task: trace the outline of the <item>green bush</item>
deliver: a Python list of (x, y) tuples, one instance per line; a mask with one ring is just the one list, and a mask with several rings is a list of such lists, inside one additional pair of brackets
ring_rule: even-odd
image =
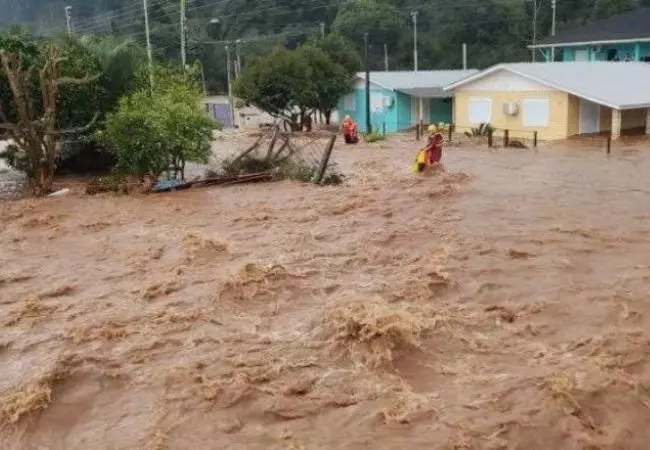
[(213, 129), (218, 125), (206, 116), (201, 106), (201, 91), (182, 76), (171, 75), (165, 78), (157, 80), (156, 89), (151, 93), (147, 91), (140, 91), (121, 99), (118, 110), (107, 117), (106, 128), (101, 137), (111, 151), (115, 153), (117, 160), (116, 171), (136, 176), (143, 181), (146, 176), (157, 180), (163, 172), (172, 170), (183, 179), (185, 161), (208, 162)]
[(367, 143), (371, 143), (383, 141), (387, 138), (382, 134), (373, 132), (374, 133), (369, 133), (364, 136), (364, 139)]
[(488, 123), (482, 123), (477, 127), (472, 128), (471, 131), (465, 132), (466, 136), (471, 137), (489, 136), (495, 129)]

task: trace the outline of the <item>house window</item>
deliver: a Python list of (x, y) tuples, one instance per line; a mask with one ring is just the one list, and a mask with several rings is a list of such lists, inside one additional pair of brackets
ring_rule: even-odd
[(549, 120), (549, 99), (525, 99), (523, 102), (523, 126), (528, 127), (547, 127)]
[(492, 120), (492, 103), (491, 99), (473, 98), (469, 100), (469, 120), (470, 124), (490, 123)]
[(356, 106), (355, 95), (352, 93), (345, 96), (344, 97), (344, 109), (350, 111), (354, 111), (356, 110)]

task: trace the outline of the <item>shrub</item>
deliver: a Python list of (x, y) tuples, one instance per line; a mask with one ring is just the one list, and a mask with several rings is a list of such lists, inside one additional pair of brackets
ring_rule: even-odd
[(185, 161), (208, 162), (212, 132), (217, 124), (205, 115), (200, 105), (201, 91), (187, 80), (178, 76), (170, 76), (165, 79), (157, 80), (156, 90), (151, 93), (147, 91), (140, 91), (121, 99), (119, 109), (114, 113), (108, 115), (105, 131), (100, 136), (117, 158), (116, 171), (136, 176), (142, 180), (148, 176), (155, 180), (164, 172), (174, 170), (174, 175), (184, 179)]
[(471, 137), (489, 136), (495, 129), (488, 123), (482, 123), (477, 127), (472, 128), (471, 131), (465, 132), (466, 136)]
[(372, 132), (374, 133), (369, 133), (364, 136), (364, 140), (368, 143), (371, 143), (383, 141), (386, 139), (384, 135), (378, 133)]

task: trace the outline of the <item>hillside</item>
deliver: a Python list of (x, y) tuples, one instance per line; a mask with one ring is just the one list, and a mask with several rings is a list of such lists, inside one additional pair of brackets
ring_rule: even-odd
[[(410, 11), (417, 10), (419, 68), (452, 68), (461, 66), (461, 43), (468, 43), (468, 61), (470, 66), (480, 68), (502, 61), (513, 61), (531, 58), (526, 46), (533, 41), (533, 20), (536, 15), (537, 39), (549, 35), (551, 24), (551, 0), (514, 1), (510, 0), (461, 0), (454, 2), (443, 0), (349, 0), (187, 0), (188, 34), (188, 60), (201, 60), (205, 67), (207, 81), (211, 90), (223, 90), (225, 81), (224, 40), (243, 39), (239, 49), (244, 66), (247, 59), (266, 52), (277, 43), (292, 45), (320, 32), (323, 25), (326, 32), (338, 30), (360, 49), (365, 31), (370, 35), (370, 64), (373, 69), (384, 69), (384, 45), (388, 52), (389, 69), (407, 69), (413, 66), (413, 27)], [(71, 4), (74, 29), (79, 33), (115, 34), (129, 36), (144, 44), (144, 24), (141, 0), (0, 0), (0, 6), (5, 13), (0, 19), (1, 23), (27, 23), (34, 32), (46, 34), (65, 27), (64, 5)], [(180, 60), (179, 18), (180, 2), (168, 0), (148, 0), (154, 52), (161, 57), (170, 60)], [(650, 0), (558, 0), (557, 13), (558, 29), (637, 7), (650, 5)]]

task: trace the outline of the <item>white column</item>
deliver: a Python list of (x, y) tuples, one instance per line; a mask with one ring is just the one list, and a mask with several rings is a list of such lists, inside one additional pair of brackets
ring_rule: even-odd
[(621, 133), (621, 110), (617, 109), (612, 109), (612, 117), (611, 136), (613, 140), (618, 139)]
[(650, 135), (650, 108), (647, 108), (646, 111), (646, 122), (645, 131), (646, 135)]

